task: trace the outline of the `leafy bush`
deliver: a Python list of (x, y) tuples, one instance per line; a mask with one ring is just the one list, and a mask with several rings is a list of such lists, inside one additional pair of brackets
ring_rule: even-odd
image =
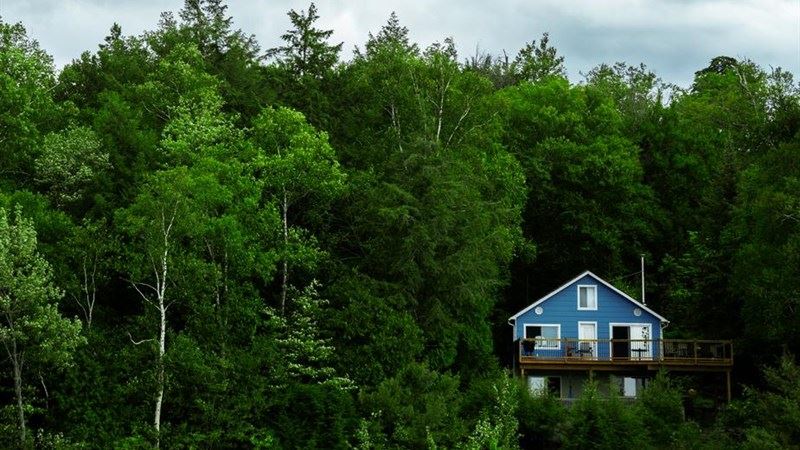
[(652, 442), (665, 447), (671, 446), (676, 441), (676, 435), (685, 421), (681, 391), (673, 383), (664, 371), (660, 371), (653, 380), (649, 382), (642, 394), (638, 405), (641, 409), (641, 415), (646, 430)]
[(594, 379), (590, 379), (585, 385), (581, 396), (569, 412), (567, 422), (567, 431), (564, 436), (564, 447), (570, 449), (580, 449), (591, 448), (598, 449), (641, 448), (647, 443), (642, 419), (637, 408), (631, 408), (616, 395), (612, 395), (607, 398), (602, 397), (598, 391), (598, 384)]

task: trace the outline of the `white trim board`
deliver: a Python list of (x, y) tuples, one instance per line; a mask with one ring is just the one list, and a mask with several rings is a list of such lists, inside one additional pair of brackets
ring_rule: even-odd
[(517, 313), (509, 318), (509, 320), (516, 320), (518, 317), (547, 300), (588, 274), (590, 276), (627, 300), (651, 314), (663, 322), (670, 322), (665, 318), (618, 289), (612, 285), (591, 272), (587, 270), (548, 294)]

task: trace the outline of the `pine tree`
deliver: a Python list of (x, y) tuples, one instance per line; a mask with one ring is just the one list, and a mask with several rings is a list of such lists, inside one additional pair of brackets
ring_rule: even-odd
[(319, 328), (319, 324), (323, 310), (328, 301), (320, 298), (317, 291), (319, 283), (315, 280), (301, 291), (293, 290), (291, 306), (288, 310), (288, 314), (279, 314), (271, 308), (266, 309), (271, 321), (278, 334), (277, 344), (282, 351), (285, 363), (282, 368), (284, 372), (278, 377), (279, 383), (291, 382), (327, 384), (342, 389), (350, 389), (354, 387), (352, 382), (348, 377), (339, 376), (331, 365), (335, 349), (331, 344), (329, 338), (322, 337)]
[[(375, 37), (371, 32), (366, 45), (366, 56), (368, 57), (374, 53), (381, 47), (391, 48), (408, 54), (419, 55), (419, 46), (415, 43), (411, 43), (408, 36), (409, 32), (408, 28), (400, 25), (397, 14), (393, 10), (387, 22), (381, 29)], [(361, 56), (357, 49), (355, 55)]]
[(314, 24), (319, 18), (315, 4), (311, 3), (307, 11), (303, 10), (299, 12), (291, 9), (288, 13), (291, 22), (294, 27), (281, 36), (282, 40), (286, 42), (285, 46), (273, 48), (267, 51), (267, 57), (275, 57), (291, 74), (300, 77), (324, 78), (338, 61), (338, 56), (343, 44), (341, 43), (333, 45), (327, 43), (334, 31), (315, 28)]

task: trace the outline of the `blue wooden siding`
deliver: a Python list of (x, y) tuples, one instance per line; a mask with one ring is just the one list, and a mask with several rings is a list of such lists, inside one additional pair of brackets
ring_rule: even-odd
[[(641, 315), (637, 317), (633, 312), (637, 306), (592, 277), (587, 274), (560, 291), (539, 305), (543, 308), (543, 314), (537, 315), (534, 308), (517, 317), (515, 327), (515, 340), (524, 337), (524, 328), (526, 324), (561, 324), (561, 338), (578, 338), (578, 321), (597, 322), (597, 339), (611, 339), (609, 323), (636, 323), (649, 324), (651, 331), (650, 339), (656, 340), (660, 339), (661, 325), (659, 319), (643, 309)], [(592, 285), (597, 286), (597, 310), (577, 310), (578, 285)], [(653, 351), (656, 355), (659, 351), (654, 345)]]

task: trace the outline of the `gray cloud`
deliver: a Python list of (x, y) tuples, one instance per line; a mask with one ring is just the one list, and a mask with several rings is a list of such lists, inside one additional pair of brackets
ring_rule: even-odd
[[(796, 0), (519, 0), (508, 0), (494, 4), (486, 1), (461, 0), (377, 2), (373, 0), (319, 0), (320, 25), (334, 30), (334, 39), (345, 42), (346, 58), (354, 45), (362, 45), (370, 31), (377, 31), (393, 9), (410, 30), (412, 38), (424, 46), (449, 36), (454, 37), (463, 58), (473, 54), (476, 48), (495, 53), (506, 50), (511, 56), (528, 41), (539, 38), (543, 32), (550, 31), (552, 42), (565, 57), (571, 80), (580, 80), (580, 74), (603, 62), (625, 61), (632, 64), (645, 63), (665, 80), (683, 85), (689, 84), (695, 71), (705, 67), (711, 58), (721, 54), (751, 59), (765, 67), (780, 66), (798, 75), (800, 71), (800, 3)], [(0, 0), (0, 14), (6, 22), (21, 21), (61, 67), (85, 50), (95, 50), (114, 21), (121, 24), (126, 34), (136, 34), (155, 27), (162, 10), (180, 10), (183, 1), (129, 0)], [(307, 8), (308, 3), (295, 1), (231, 0), (229, 9), (237, 26), (256, 36), (264, 49), (280, 44), (279, 37), (289, 26), (286, 10)]]

